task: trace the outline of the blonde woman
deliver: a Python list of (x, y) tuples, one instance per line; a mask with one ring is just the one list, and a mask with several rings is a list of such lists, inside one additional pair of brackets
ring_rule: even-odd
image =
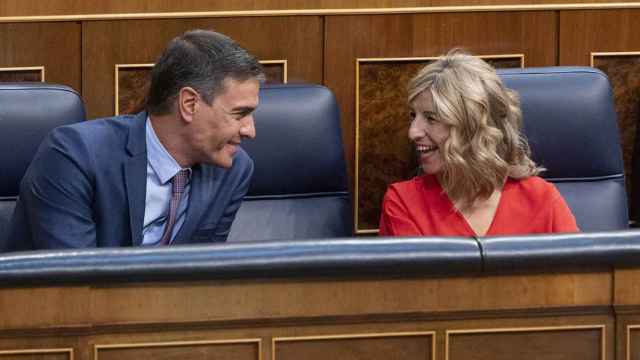
[(380, 225), (380, 236), (420, 235), (449, 235), (472, 236), (565, 232), (579, 232), (573, 215), (555, 186), (537, 176), (541, 169), (531, 159), (528, 143), (521, 133), (522, 116), (518, 95), (505, 87), (493, 68), (482, 59), (454, 50), (421, 70), (410, 82), (408, 87), (411, 122), (408, 135), (416, 150), (423, 174), (407, 181), (392, 184), (384, 196)]

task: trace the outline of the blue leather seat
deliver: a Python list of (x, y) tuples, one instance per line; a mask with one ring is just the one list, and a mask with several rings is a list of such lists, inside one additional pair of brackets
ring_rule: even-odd
[(534, 161), (547, 169), (541, 176), (555, 183), (575, 215), (578, 225), (582, 231), (622, 230), (628, 228), (628, 214), (623, 162), (612, 94), (608, 79), (600, 70), (586, 67), (551, 67), (545, 68), (510, 69), (498, 71), (507, 86), (520, 94), (526, 135), (532, 148)]
[(19, 191), (19, 184), (40, 143), (48, 132), (55, 127), (85, 120), (85, 111), (81, 97), (76, 91), (66, 86), (42, 83), (0, 83), (0, 182), (0, 244), (7, 235), (8, 222), (10, 221)]
[(234, 221), (228, 241), (326, 238), (351, 236), (353, 212), (347, 185), (347, 179), (341, 135), (339, 110), (334, 95), (325, 86), (298, 84), (292, 85), (264, 85), (260, 91), (260, 104), (255, 114), (256, 139), (243, 142), (243, 147), (255, 161), (255, 170), (249, 191)]

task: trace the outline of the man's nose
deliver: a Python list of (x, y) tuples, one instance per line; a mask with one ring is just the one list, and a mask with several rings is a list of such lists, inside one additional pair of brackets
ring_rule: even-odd
[(242, 124), (240, 128), (240, 135), (247, 138), (251, 139), (255, 138), (256, 134), (256, 132), (254, 122), (253, 115), (249, 115), (249, 116), (242, 120)]

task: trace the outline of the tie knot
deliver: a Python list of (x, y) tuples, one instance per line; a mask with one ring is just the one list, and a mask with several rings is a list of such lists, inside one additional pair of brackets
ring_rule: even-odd
[(184, 191), (189, 178), (189, 171), (186, 169), (181, 169), (172, 179), (172, 192), (175, 194), (182, 194)]

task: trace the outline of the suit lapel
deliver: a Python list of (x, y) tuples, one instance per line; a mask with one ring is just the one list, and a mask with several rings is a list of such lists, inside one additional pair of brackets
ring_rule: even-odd
[(142, 112), (133, 119), (131, 127), (129, 129), (129, 135), (127, 145), (127, 150), (130, 156), (126, 161), (124, 165), (124, 172), (128, 203), (129, 207), (129, 216), (132, 241), (133, 246), (140, 246), (142, 242), (142, 233), (144, 217), (146, 194), (147, 163), (146, 142), (146, 124), (147, 112)]

